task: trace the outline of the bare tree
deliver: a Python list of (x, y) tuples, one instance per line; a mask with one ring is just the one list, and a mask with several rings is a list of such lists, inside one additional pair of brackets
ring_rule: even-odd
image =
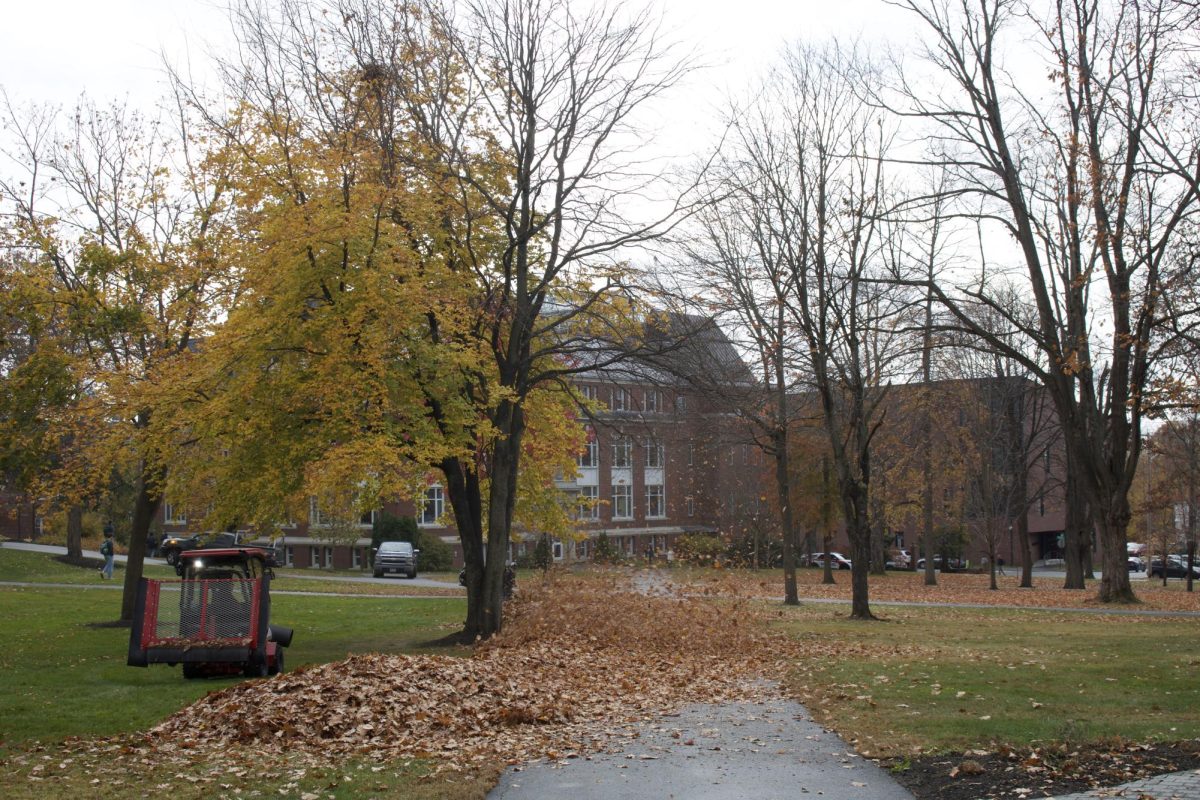
[[(1177, 105), (1183, 42), (1196, 10), (1176, 3), (1088, 0), (1030, 5), (1012, 0), (902, 0), (933, 33), (924, 58), (934, 73), (901, 85), (906, 112), (929, 123), (933, 159), (948, 166), (956, 180), (949, 193), (964, 200), (964, 213), (1001, 224), (1019, 245), (1027, 291), (1038, 313), (1032, 321), (1007, 320), (1035, 348), (1036, 358), (977, 326), (967, 306), (980, 303), (1003, 315), (987, 276), (961, 291), (935, 285), (938, 298), (964, 325), (1031, 370), (1053, 398), (1079, 479), (1101, 533), (1105, 556), (1099, 597), (1106, 601), (1134, 601), (1125, 566), (1125, 539), (1130, 517), (1128, 494), (1140, 452), (1142, 419), (1156, 401), (1152, 394), (1168, 312), (1176, 319), (1168, 339), (1194, 327), (1194, 308), (1168, 308), (1162, 296), (1182, 274), (1171, 270), (1170, 255), (1181, 229), (1196, 214), (1198, 161), (1187, 112)], [(1053, 77), (1048, 96), (1004, 67), (1003, 56), (1017, 47)]]
[[(873, 79), (854, 50), (833, 45), (823, 49), (799, 46), (789, 50), (754, 102), (736, 116), (725, 144), (726, 184), (715, 207), (728, 229), (735, 230), (739, 268), (760, 282), (759, 306), (765, 299), (768, 318), (746, 320), (760, 336), (775, 328), (775, 350), (764, 363), (779, 363), (772, 381), (777, 392), (801, 382), (809, 391), (803, 399), (821, 421), (830, 451), (830, 461), (851, 546), (853, 600), (852, 617), (871, 619), (867, 580), (871, 556), (870, 484), (872, 440), (879, 425), (886, 385), (906, 342), (901, 314), (909, 310), (895, 286), (879, 280), (899, 261), (893, 229), (881, 218), (888, 191), (882, 157), (890, 140), (877, 115), (850, 101), (858, 82)], [(723, 242), (731, 235), (717, 230)]]

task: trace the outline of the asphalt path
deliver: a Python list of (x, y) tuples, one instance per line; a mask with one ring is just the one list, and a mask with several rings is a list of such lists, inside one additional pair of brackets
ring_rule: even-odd
[(838, 735), (815, 724), (802, 705), (782, 697), (753, 703), (703, 704), (688, 706), (678, 713), (639, 725), (634, 738), (615, 752), (509, 768), (489, 795), (489, 800), (540, 800), (544, 798), (569, 798), (573, 800), (639, 800), (646, 797), (697, 800), (778, 800), (810, 797), (828, 800), (911, 800), (912, 795), (872, 762), (859, 756)]

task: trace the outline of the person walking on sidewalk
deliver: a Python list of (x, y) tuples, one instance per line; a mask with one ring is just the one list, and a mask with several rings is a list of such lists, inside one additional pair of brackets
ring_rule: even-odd
[(106, 522), (103, 533), (104, 539), (99, 550), (105, 560), (104, 565), (101, 570), (102, 578), (108, 579), (112, 579), (114, 566), (114, 553), (113, 530), (111, 522)]

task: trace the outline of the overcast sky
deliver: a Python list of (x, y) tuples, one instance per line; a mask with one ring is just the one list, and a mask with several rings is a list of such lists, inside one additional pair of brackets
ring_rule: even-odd
[[(15, 100), (70, 105), (84, 90), (97, 102), (127, 96), (136, 106), (151, 104), (164, 92), (159, 52), (165, 52), (174, 63), (203, 64), (206, 50), (230, 39), (222, 3), (205, 0), (28, 0), (6, 4), (0, 35), (0, 83)], [(830, 35), (863, 36), (870, 41), (899, 40), (915, 28), (911, 19), (882, 0), (663, 0), (649, 5), (661, 8), (668, 25), (685, 45), (694, 47), (703, 61), (713, 66), (687, 88), (697, 102), (684, 105), (704, 108), (728, 89), (744, 86), (786, 42), (801, 39), (821, 40)]]

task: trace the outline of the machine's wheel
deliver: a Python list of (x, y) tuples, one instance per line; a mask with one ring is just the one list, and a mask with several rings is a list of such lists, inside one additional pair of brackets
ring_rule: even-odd
[(177, 566), (179, 559), (180, 551), (172, 549), (166, 551), (164, 558), (167, 564), (171, 566)]
[(261, 662), (254, 661), (246, 662), (244, 669), (244, 675), (248, 678), (262, 678), (267, 677), (269, 673), (269, 669), (265, 660)]
[(184, 662), (182, 669), (184, 679), (197, 679), (204, 676), (199, 664), (190, 662)]
[(284, 655), (284, 650), (281, 648), (276, 648), (275, 663), (268, 668), (268, 675), (275, 675), (283, 672), (285, 668)]
[(408, 573), (407, 577), (410, 579), (415, 579), (417, 576), (417, 570), (414, 569), (409, 572)]

